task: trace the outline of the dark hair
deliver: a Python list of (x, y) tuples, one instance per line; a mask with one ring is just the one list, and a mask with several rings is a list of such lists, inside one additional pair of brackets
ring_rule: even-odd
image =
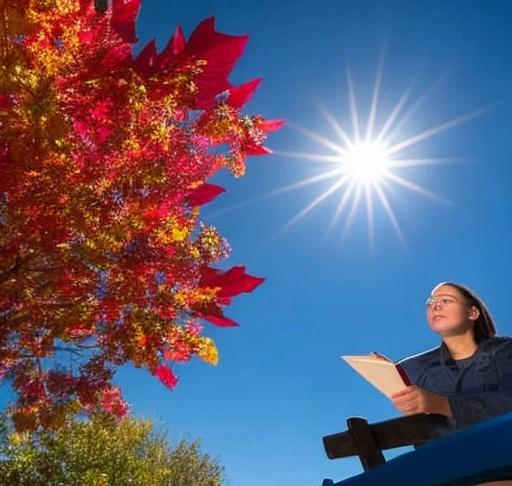
[(448, 281), (439, 284), (434, 288), (438, 288), (444, 285), (453, 287), (459, 291), (467, 301), (469, 305), (477, 308), (479, 312), (479, 317), (475, 322), (473, 327), (474, 333), (474, 339), (477, 344), (491, 337), (496, 335), (496, 328), (494, 322), (490, 313), (482, 299), (472, 290), (467, 286), (457, 283)]

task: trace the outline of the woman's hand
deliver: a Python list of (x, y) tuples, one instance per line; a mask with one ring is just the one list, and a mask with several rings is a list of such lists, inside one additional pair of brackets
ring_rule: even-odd
[(392, 395), (391, 399), (395, 407), (401, 412), (406, 415), (410, 415), (422, 413), (431, 414), (440, 414), (451, 418), (452, 412), (447, 397), (437, 394), (416, 386), (409, 386), (403, 390)]

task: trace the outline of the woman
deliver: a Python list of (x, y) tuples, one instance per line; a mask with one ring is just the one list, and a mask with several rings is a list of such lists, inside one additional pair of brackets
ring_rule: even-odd
[[(455, 429), (458, 430), (500, 415), (512, 410), (512, 338), (495, 336), (496, 330), (491, 316), (484, 303), (473, 291), (462, 285), (450, 282), (445, 282), (436, 286), (427, 302), (427, 321), (432, 330), (440, 335), (442, 342), (438, 348), (404, 359), (400, 363), (414, 385), (407, 388), (391, 397), (394, 406), (401, 412), (407, 415), (422, 413), (440, 414), (451, 418)], [(502, 481), (485, 484), (512, 485), (512, 481)]]

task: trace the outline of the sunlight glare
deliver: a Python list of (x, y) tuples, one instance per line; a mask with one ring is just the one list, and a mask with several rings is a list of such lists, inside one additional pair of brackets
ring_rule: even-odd
[(283, 233), (313, 210), (328, 198), (335, 198), (338, 202), (325, 234), (330, 233), (343, 215), (344, 221), (341, 239), (344, 240), (359, 208), (365, 208), (369, 242), (372, 250), (374, 246), (375, 206), (379, 204), (387, 216), (401, 244), (406, 248), (405, 239), (387, 191), (400, 187), (443, 204), (451, 204), (446, 199), (399, 174), (400, 169), (464, 161), (456, 158), (410, 158), (405, 155), (404, 150), (427, 140), (435, 135), (480, 116), (492, 107), (484, 106), (406, 137), (399, 130), (426, 100), (430, 94), (445, 81), (446, 75), (440, 76), (407, 110), (407, 106), (412, 90), (412, 85), (408, 86), (378, 130), (377, 115), (383, 68), (383, 59), (380, 61), (370, 101), (370, 107), (366, 120), (362, 117), (357, 105), (354, 84), (350, 70), (347, 68), (348, 112), (344, 116), (351, 121), (352, 129), (350, 134), (335, 117), (321, 106), (320, 111), (337, 136), (331, 138), (290, 122), (286, 124), (332, 153), (319, 152), (315, 153), (286, 151), (274, 151), (280, 155), (328, 165), (326, 169), (313, 176), (307, 177), (217, 213), (221, 214), (251, 203), (288, 192), (309, 185), (329, 180), (333, 181), (280, 228), (271, 240)]
[[(443, 163), (464, 161), (460, 159), (446, 158), (407, 158), (403, 152), (407, 148), (425, 141), (437, 134), (481, 115), (491, 108), (482, 107), (414, 134), (408, 137), (400, 137), (397, 128), (402, 126), (427, 98), (446, 78), (443, 74), (404, 114), (404, 109), (411, 92), (411, 85), (406, 89), (379, 130), (376, 129), (377, 110), (381, 86), (383, 62), (380, 62), (371, 98), (370, 109), (364, 124), (357, 106), (354, 85), (350, 69), (347, 69), (348, 105), (352, 129), (350, 134), (331, 113), (321, 107), (321, 112), (336, 134), (338, 140), (330, 138), (294, 124), (288, 124), (307, 137), (333, 152), (334, 154), (275, 151), (281, 155), (330, 164), (334, 163), (338, 165), (339, 171), (329, 169), (325, 171), (334, 182), (315, 198), (302, 210), (281, 227), (276, 236), (282, 233), (305, 216), (328, 197), (338, 197), (338, 202), (334, 214), (327, 229), (327, 233), (333, 230), (340, 218), (345, 214), (342, 237), (344, 239), (359, 207), (364, 207), (366, 214), (369, 242), (372, 250), (374, 246), (374, 230), (375, 206), (379, 204), (387, 216), (401, 244), (406, 247), (405, 239), (387, 192), (392, 186), (401, 187), (435, 201), (450, 205), (448, 200), (397, 173), (400, 169), (412, 167), (427, 166)], [(300, 180), (300, 185), (313, 184), (313, 178)], [(297, 187), (299, 183), (281, 189), (278, 192), (291, 190), (291, 186)]]
[(374, 142), (362, 142), (352, 146), (347, 150), (347, 154), (340, 160), (344, 166), (350, 178), (360, 182), (367, 183), (374, 181), (378, 181), (386, 172), (389, 162), (386, 145), (382, 143)]

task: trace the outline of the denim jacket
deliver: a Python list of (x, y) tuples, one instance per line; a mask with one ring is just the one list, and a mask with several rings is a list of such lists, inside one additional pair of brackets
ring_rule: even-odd
[(454, 360), (444, 344), (431, 350), (403, 359), (399, 363), (405, 371), (413, 384), (448, 398), (453, 416), (453, 428), (458, 430), (505, 413), (512, 410), (512, 338), (506, 337), (492, 337), (480, 343), (476, 351), (471, 357), (460, 360)]

